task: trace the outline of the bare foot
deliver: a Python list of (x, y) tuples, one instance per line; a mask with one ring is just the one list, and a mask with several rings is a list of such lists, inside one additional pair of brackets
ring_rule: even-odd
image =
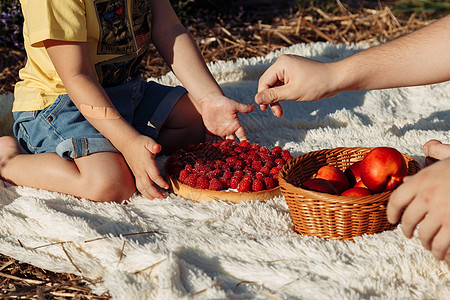
[[(0, 137), (0, 178), (3, 178), (1, 172), (8, 160), (17, 155), (20, 153), (20, 149), (18, 143), (16, 139), (10, 136), (4, 136)], [(0, 179), (0, 184), (3, 185), (3, 183)]]
[(428, 165), (438, 160), (440, 160), (445, 159), (450, 157), (450, 145), (448, 144), (443, 144), (439, 141), (433, 139), (426, 142), (423, 147), (423, 151), (426, 157), (426, 164)]

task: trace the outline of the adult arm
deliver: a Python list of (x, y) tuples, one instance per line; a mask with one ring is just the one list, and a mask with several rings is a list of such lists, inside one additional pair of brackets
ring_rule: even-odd
[(365, 50), (340, 61), (328, 63), (323, 63), (295, 55), (283, 55), (262, 75), (259, 81), (258, 92), (255, 97), (255, 101), (265, 109), (269, 104), (274, 105), (283, 100), (314, 101), (346, 91), (380, 89), (429, 84), (450, 80), (450, 38), (447, 38), (450, 31), (450, 16), (447, 16), (421, 29), (395, 40)]

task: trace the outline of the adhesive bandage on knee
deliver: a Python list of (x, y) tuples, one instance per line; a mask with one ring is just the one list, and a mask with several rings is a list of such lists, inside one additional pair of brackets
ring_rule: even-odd
[(86, 117), (92, 118), (95, 119), (108, 119), (110, 120), (115, 119), (119, 119), (122, 117), (121, 116), (115, 108), (109, 107), (98, 107), (85, 104), (81, 104), (79, 108), (81, 113)]

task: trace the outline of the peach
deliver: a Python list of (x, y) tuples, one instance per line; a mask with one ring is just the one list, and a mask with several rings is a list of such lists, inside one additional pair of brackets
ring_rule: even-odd
[(344, 173), (343, 171), (336, 167), (331, 165), (325, 165), (320, 168), (317, 173), (315, 177), (316, 178), (320, 179), (324, 179), (328, 181), (333, 184), (336, 188), (339, 194), (346, 190), (346, 189), (350, 188), (350, 184), (347, 177)]
[(359, 161), (352, 164), (345, 169), (344, 174), (347, 176), (350, 186), (354, 186), (357, 182), (361, 180), (360, 171), (361, 161)]
[(303, 182), (302, 186), (301, 187), (305, 189), (332, 194), (335, 195), (339, 195), (338, 191), (334, 185), (330, 182), (324, 179), (320, 178), (312, 178)]
[(360, 170), (361, 179), (366, 186), (374, 193), (377, 193), (394, 189), (401, 184), (407, 173), (407, 167), (406, 162), (402, 154), (396, 149), (389, 147), (378, 147), (371, 150), (363, 159), (361, 163)]
[(374, 194), (369, 190), (367, 188), (359, 187), (353, 187), (341, 193), (341, 196), (366, 196)]

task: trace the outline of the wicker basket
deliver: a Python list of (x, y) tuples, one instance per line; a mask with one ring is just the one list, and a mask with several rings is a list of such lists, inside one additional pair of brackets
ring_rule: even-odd
[[(281, 169), (279, 175), (279, 181), (281, 192), (284, 196), (294, 223), (295, 231), (301, 234), (320, 237), (329, 239), (350, 240), (357, 236), (376, 233), (395, 228), (397, 224), (389, 223), (386, 216), (386, 205), (392, 191), (385, 192), (367, 196), (355, 197), (339, 196), (303, 189), (299, 187), (304, 181), (308, 179), (324, 165), (333, 165), (343, 170), (353, 163), (361, 160), (373, 147), (359, 147), (349, 148), (341, 147), (311, 152), (295, 158)], [(408, 176), (420, 170), (420, 165), (412, 158), (403, 154), (408, 166)]]

